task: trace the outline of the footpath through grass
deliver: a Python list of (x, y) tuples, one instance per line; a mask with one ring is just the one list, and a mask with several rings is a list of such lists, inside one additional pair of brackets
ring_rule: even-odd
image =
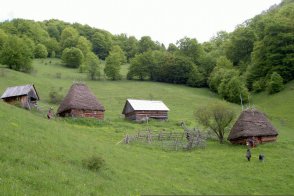
[[(40, 104), (46, 107), (50, 105), (48, 95), (51, 87), (62, 87), (65, 95), (73, 81), (84, 81), (106, 107), (105, 121), (99, 122), (91, 120), (63, 119), (47, 120), (43, 114), (28, 111), (0, 102), (0, 192), (6, 195), (113, 195), (168, 194), (264, 194), (272, 195), (292, 194), (294, 189), (294, 135), (293, 131), (294, 107), (294, 82), (288, 84), (285, 90), (277, 95), (269, 96), (265, 94), (254, 95), (253, 100), (256, 107), (267, 113), (280, 134), (276, 143), (260, 145), (252, 151), (253, 158), (251, 162), (247, 162), (245, 158), (246, 147), (242, 146), (236, 146), (226, 143), (222, 145), (215, 141), (209, 141), (206, 148), (202, 150), (172, 152), (137, 144), (133, 145), (116, 144), (128, 133), (134, 133), (147, 128), (147, 124), (138, 124), (123, 120), (121, 113), (126, 98), (160, 99), (164, 101), (171, 110), (168, 122), (151, 121), (148, 126), (154, 130), (182, 130), (178, 124), (183, 119), (189, 127), (197, 125), (193, 119), (193, 112), (197, 106), (209, 103), (219, 99), (206, 89), (198, 89), (177, 85), (150, 82), (122, 81), (91, 81), (87, 80), (86, 74), (80, 74), (74, 69), (68, 69), (61, 66), (58, 60), (34, 61), (36, 72), (32, 74), (25, 74), (5, 69), (4, 74), (0, 76), (0, 89), (2, 93), (7, 86), (21, 85), (34, 82), (41, 98)], [(94, 155), (102, 157), (106, 162), (99, 172), (88, 170), (83, 164), (83, 160)], [(265, 162), (260, 163), (257, 158), (259, 153), (265, 153)], [(238, 106), (232, 104), (232, 108), (238, 113), (242, 109)]]

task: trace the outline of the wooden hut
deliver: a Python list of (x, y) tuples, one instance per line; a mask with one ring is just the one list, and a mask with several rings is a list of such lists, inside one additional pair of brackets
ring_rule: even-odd
[(6, 102), (13, 105), (18, 105), (22, 107), (30, 110), (32, 108), (37, 106), (37, 102), (39, 99), (39, 98), (38, 94), (34, 85), (22, 85), (24, 86), (20, 86), (8, 87), (5, 91), (1, 97), (1, 99), (2, 99)]
[(252, 109), (247, 109), (242, 112), (232, 128), (228, 138), (229, 141), (234, 144), (245, 144), (249, 141), (254, 142), (255, 144), (267, 142), (271, 142), (276, 140), (278, 135), (277, 131), (273, 126), (268, 120), (264, 114), (259, 111)]
[(127, 99), (122, 112), (125, 116), (125, 118), (132, 120), (140, 121), (144, 119), (149, 118), (164, 120), (168, 119), (168, 114), (169, 108), (161, 101), (140, 100), (133, 99)]
[(88, 87), (84, 84), (79, 83), (75, 83), (70, 88), (68, 93), (60, 105), (58, 109), (57, 114), (62, 117), (90, 117), (99, 119), (103, 119), (105, 110), (104, 107), (90, 91)]

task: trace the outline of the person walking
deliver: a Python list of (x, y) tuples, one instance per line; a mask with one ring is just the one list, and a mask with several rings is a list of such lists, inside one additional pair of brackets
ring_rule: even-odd
[(247, 160), (250, 161), (251, 157), (251, 153), (250, 149), (247, 149), (246, 156)]

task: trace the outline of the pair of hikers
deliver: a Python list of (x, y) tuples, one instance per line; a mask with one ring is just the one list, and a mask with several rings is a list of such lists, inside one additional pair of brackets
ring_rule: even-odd
[[(250, 149), (247, 149), (246, 156), (247, 160), (250, 161), (251, 157), (251, 153)], [(264, 160), (264, 155), (263, 154), (259, 154), (259, 160), (262, 161)]]

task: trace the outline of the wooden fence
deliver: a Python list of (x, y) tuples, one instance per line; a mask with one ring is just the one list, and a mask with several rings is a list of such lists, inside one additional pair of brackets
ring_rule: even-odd
[(206, 145), (207, 133), (203, 133), (201, 132), (197, 129), (191, 129), (193, 130), (177, 131), (173, 131), (175, 132), (169, 131), (160, 131), (158, 132), (149, 130), (143, 131), (138, 131), (138, 133), (133, 135), (126, 135), (124, 139), (120, 142), (127, 144), (139, 142), (142, 143), (149, 144), (160, 147), (165, 150), (191, 150), (197, 148), (205, 148)]

